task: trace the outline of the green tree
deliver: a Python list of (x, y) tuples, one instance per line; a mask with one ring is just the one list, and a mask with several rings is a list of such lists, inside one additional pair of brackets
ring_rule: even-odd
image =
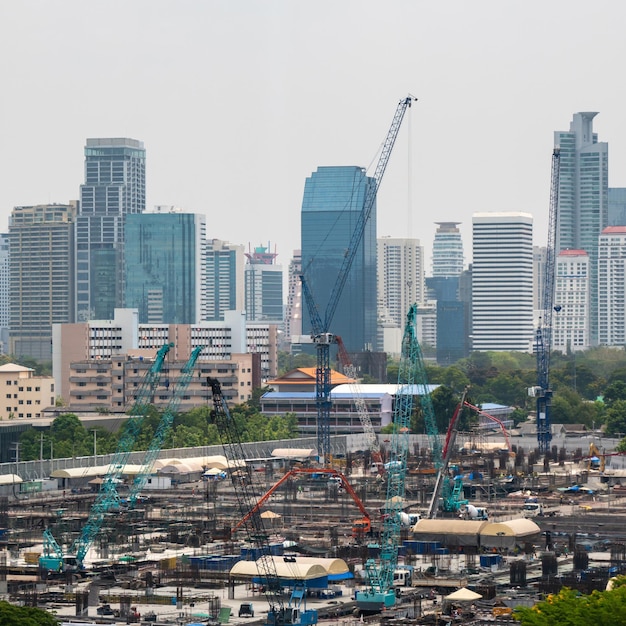
[(589, 595), (583, 595), (576, 591), (564, 587), (558, 594), (550, 595), (543, 601), (538, 603), (532, 607), (523, 607), (516, 610), (515, 617), (524, 626), (553, 626), (557, 625), (580, 626), (587, 626), (591, 623), (595, 626), (613, 626), (626, 623), (626, 586), (619, 584), (612, 589), (605, 591), (595, 591)]
[(66, 413), (60, 415), (51, 423), (50, 434), (53, 446), (53, 451), (55, 458), (66, 458), (80, 456), (86, 456), (93, 453), (93, 449), (92, 440), (89, 433), (76, 415), (72, 413)]
[(626, 433), (626, 400), (615, 400), (605, 409), (606, 421), (606, 434), (609, 436)]
[(61, 622), (54, 615), (42, 609), (34, 607), (22, 607), (11, 604), (5, 601), (0, 601), (0, 626), (56, 626)]

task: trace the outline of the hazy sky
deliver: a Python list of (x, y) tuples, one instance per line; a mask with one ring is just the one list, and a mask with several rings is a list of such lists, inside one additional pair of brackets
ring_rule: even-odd
[(419, 99), (403, 126), (378, 197), (378, 235), (420, 237), (430, 258), (435, 221), (461, 221), (469, 261), (472, 217), (474, 211), (523, 210), (535, 216), (535, 244), (545, 243), (553, 130), (567, 130), (574, 111), (600, 111), (593, 128), (610, 146), (609, 185), (626, 187), (626, 128), (625, 115), (626, 5), (618, 1), (544, 0), (395, 0), (238, 1), (186, 0), (0, 0), (0, 230), (5, 230), (13, 206), (76, 200), (83, 177), (83, 150), (86, 137), (131, 137), (144, 141), (147, 152), (147, 206), (172, 205), (207, 215), (208, 235), (247, 245), (276, 244), (280, 262), (286, 265), (300, 240), (300, 210), (305, 179), (320, 165), (359, 165), (373, 169), (399, 100), (411, 92)]

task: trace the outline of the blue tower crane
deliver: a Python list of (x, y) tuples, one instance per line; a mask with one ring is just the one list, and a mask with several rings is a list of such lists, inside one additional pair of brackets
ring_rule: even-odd
[(124, 433), (119, 441), (117, 450), (109, 466), (80, 537), (74, 543), (66, 556), (49, 529), (43, 532), (43, 553), (39, 560), (42, 568), (53, 571), (61, 571), (67, 568), (73, 569), (82, 567), (83, 560), (89, 547), (97, 535), (107, 513), (118, 501), (117, 484), (139, 434), (148, 408), (152, 401), (152, 397), (160, 379), (161, 371), (166, 357), (173, 344), (164, 344), (158, 351), (155, 360), (147, 372), (137, 392), (134, 403), (129, 412), (130, 418)]
[(397, 564), (402, 510), (404, 503), (409, 443), (409, 433), (414, 394), (419, 393), (422, 397), (428, 394), (415, 363), (421, 358), (421, 350), (417, 339), (416, 324), (417, 308), (415, 304), (409, 308), (403, 336), (401, 355), (398, 374), (398, 382), (393, 415), (393, 432), (390, 445), (389, 460), (385, 465), (387, 472), (387, 486), (382, 528), (379, 560), (371, 559), (367, 561), (365, 566), (368, 584), (367, 590), (357, 592), (356, 597), (357, 606), (360, 611), (368, 613), (376, 612), (394, 605), (396, 599), (393, 583), (394, 574)]
[(553, 392), (550, 387), (549, 377), (550, 371), (550, 356), (552, 341), (552, 311), (560, 311), (560, 306), (554, 306), (555, 259), (560, 173), (560, 149), (555, 147), (552, 156), (548, 239), (547, 241), (545, 269), (542, 299), (540, 308), (541, 314), (536, 332), (535, 343), (537, 370), (537, 386), (531, 389), (532, 395), (536, 396), (536, 416), (538, 448), (541, 454), (549, 453), (552, 436), (551, 431), (551, 408)]
[(316, 393), (317, 415), (317, 444), (319, 457), (323, 464), (330, 454), (330, 346), (336, 341), (330, 330), (332, 320), (367, 224), (393, 148), (399, 132), (406, 111), (416, 99), (410, 95), (399, 102), (381, 152), (373, 178), (373, 183), (368, 185), (363, 207), (353, 232), (338, 275), (328, 300), (323, 320), (304, 276), (301, 274), (302, 289), (311, 323), (311, 337), (316, 346)]

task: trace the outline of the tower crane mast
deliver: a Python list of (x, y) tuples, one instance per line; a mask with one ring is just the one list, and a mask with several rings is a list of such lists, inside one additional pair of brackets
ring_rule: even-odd
[(541, 306), (540, 307), (541, 315), (536, 332), (536, 340), (535, 345), (537, 369), (537, 386), (531, 389), (536, 398), (536, 411), (537, 437), (539, 452), (543, 454), (549, 452), (552, 437), (551, 430), (551, 416), (552, 392), (549, 379), (550, 371), (550, 356), (552, 341), (552, 315), (553, 309), (560, 310), (560, 306), (554, 307), (555, 258), (560, 174), (560, 148), (555, 148), (552, 155), (548, 237), (546, 249), (545, 271)]
[(363, 238), (366, 225), (371, 215), (375, 200), (400, 129), (406, 111), (416, 99), (411, 94), (399, 102), (381, 152), (372, 181), (367, 187), (363, 208), (359, 216), (335, 282), (328, 300), (323, 320), (303, 273), (300, 277), (311, 324), (311, 337), (316, 346), (317, 361), (316, 366), (317, 441), (318, 455), (323, 462), (330, 454), (330, 346), (336, 341), (330, 330), (331, 323), (359, 246)]

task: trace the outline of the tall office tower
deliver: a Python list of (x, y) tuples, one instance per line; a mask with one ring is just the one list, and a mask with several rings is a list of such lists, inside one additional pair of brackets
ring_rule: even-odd
[(73, 321), (73, 272), (74, 222), (76, 215), (76, 202), (65, 205), (59, 204), (15, 207), (9, 221), (9, 236), (10, 316), (9, 351), (16, 356), (28, 356), (49, 362), (51, 356), (52, 323), (67, 323)]
[[(320, 314), (324, 316), (331, 293), (336, 282), (358, 220), (362, 214), (368, 186), (375, 184), (374, 179), (367, 176), (364, 168), (353, 166), (331, 166), (318, 168), (305, 182), (301, 219), (301, 243), (303, 272)], [(341, 336), (348, 351), (357, 352), (376, 349), (377, 332), (376, 227), (376, 206), (374, 205), (359, 245), (328, 331)], [(310, 334), (312, 328), (306, 305), (303, 314), (303, 334)]]
[(123, 306), (123, 272), (124, 217), (129, 214), (142, 213), (145, 208), (145, 150), (142, 142), (126, 138), (105, 138), (101, 139), (88, 139), (85, 148), (85, 182), (80, 188), (79, 214), (76, 220), (76, 320), (112, 319), (115, 306)]
[(204, 216), (177, 211), (171, 208), (165, 213), (161, 207), (157, 212), (128, 214), (125, 219), (124, 282), (125, 290), (124, 299), (128, 308), (137, 308), (139, 312), (139, 323), (194, 324), (200, 322), (202, 317), (206, 254), (206, 220)]
[(626, 346), (626, 226), (612, 226), (604, 229), (599, 239), (598, 292), (598, 313), (599, 329), (598, 340), (600, 345), (615, 346)]
[(560, 147), (560, 176), (556, 246), (556, 253), (568, 249), (586, 250), (590, 260), (590, 341), (593, 346), (598, 342), (598, 306), (597, 295), (598, 239), (602, 231), (608, 224), (608, 143), (599, 143), (592, 127), (596, 112), (581, 112), (574, 115), (568, 132), (558, 130), (554, 134), (554, 145)]
[(383, 237), (378, 239), (378, 293), (379, 305), (399, 328), (404, 328), (407, 313), (411, 305), (415, 303), (422, 304), (424, 300), (424, 283), (423, 250), (418, 239)]
[(608, 188), (608, 221), (607, 225), (612, 226), (626, 225), (626, 188)]
[(532, 215), (513, 211), (488, 213), (474, 213), (473, 218), (472, 322), (473, 350), (517, 351), (532, 352), (534, 336), (533, 321), (533, 284)]
[(0, 234), (0, 353), (4, 354), (8, 353), (9, 343), (10, 300), (10, 284), (9, 261), (9, 234)]
[(284, 323), (284, 334), (285, 342), (292, 343), (292, 336), (294, 339), (302, 335), (302, 286), (300, 278), (302, 270), (302, 259), (300, 250), (294, 250), (293, 255), (288, 268), (288, 289), (287, 300)]
[(560, 252), (555, 261), (555, 283), (554, 304), (556, 308), (552, 316), (552, 348), (566, 353), (574, 351), (587, 349), (589, 344), (589, 256), (584, 250), (565, 250)]
[(219, 321), (224, 320), (224, 315), (226, 311), (244, 310), (244, 273), (245, 261), (243, 245), (236, 245), (217, 239), (211, 239), (207, 242), (206, 279), (206, 298), (207, 306), (206, 321)]
[(433, 246), (432, 277), (457, 277), (462, 273), (464, 264), (463, 247), (460, 230), (458, 228), (459, 222), (436, 222), (438, 227), (435, 233)]
[(275, 263), (277, 254), (269, 251), (269, 247), (257, 246), (254, 250), (245, 254), (247, 260), (244, 268), (245, 284), (245, 308), (247, 321), (270, 321), (276, 323), (283, 323), (283, 266)]

